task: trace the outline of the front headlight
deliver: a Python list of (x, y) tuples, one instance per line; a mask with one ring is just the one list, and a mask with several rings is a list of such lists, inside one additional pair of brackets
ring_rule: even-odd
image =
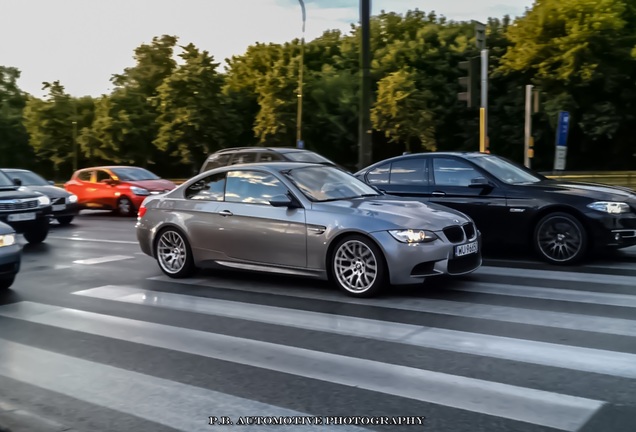
[(631, 211), (630, 207), (627, 203), (619, 202), (594, 202), (587, 205), (587, 207), (594, 210), (603, 212), (611, 214), (617, 214), (628, 213)]
[(67, 199), (68, 203), (72, 204), (77, 202), (78, 201), (78, 197), (76, 195), (72, 194), (71, 195), (67, 197)]
[(37, 197), (40, 206), (46, 206), (50, 204), (51, 203), (50, 199), (46, 196), (44, 195)]
[(6, 234), (4, 235), (0, 235), (0, 247), (9, 246), (15, 244), (15, 235), (13, 234)]
[(406, 230), (390, 230), (389, 233), (397, 240), (403, 243), (426, 243), (434, 241), (439, 238), (436, 234), (430, 231), (422, 230), (415, 230), (410, 229)]
[(149, 195), (149, 191), (146, 189), (134, 186), (131, 186), (130, 189), (135, 195), (141, 196), (145, 196)]

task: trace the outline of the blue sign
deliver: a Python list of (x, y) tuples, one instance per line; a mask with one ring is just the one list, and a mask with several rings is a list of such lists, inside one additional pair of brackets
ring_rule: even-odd
[(304, 141), (302, 140), (298, 140), (297, 143), (297, 148), (302, 149), (304, 149)]
[(559, 113), (557, 128), (556, 146), (566, 147), (567, 145), (568, 134), (570, 122), (570, 116), (569, 112), (561, 111)]

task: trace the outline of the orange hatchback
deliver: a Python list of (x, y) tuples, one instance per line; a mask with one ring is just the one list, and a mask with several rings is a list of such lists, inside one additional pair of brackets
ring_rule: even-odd
[(89, 209), (98, 209), (117, 210), (119, 214), (127, 216), (134, 216), (144, 199), (150, 195), (162, 194), (172, 190), (177, 186), (172, 182), (161, 178), (144, 168), (125, 166), (104, 166), (77, 170), (69, 181), (65, 183), (65, 189), (77, 196), (80, 208)]

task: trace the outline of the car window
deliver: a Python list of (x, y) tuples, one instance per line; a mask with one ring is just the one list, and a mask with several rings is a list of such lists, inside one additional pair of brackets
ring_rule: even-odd
[(111, 170), (118, 179), (122, 181), (132, 181), (155, 180), (161, 179), (155, 174), (145, 169), (138, 167), (122, 167), (118, 168), (112, 168)]
[(285, 159), (280, 155), (276, 153), (270, 152), (264, 152), (260, 154), (260, 158), (259, 161), (262, 162), (281, 161)]
[(226, 178), (225, 173), (220, 173), (218, 174), (210, 175), (194, 183), (187, 188), (185, 194), (186, 199), (213, 201), (223, 201), (225, 188)]
[(466, 187), (471, 185), (471, 181), (476, 178), (482, 177), (484, 176), (472, 166), (466, 162), (460, 160), (448, 158), (434, 158), (433, 163), (434, 183), (439, 186), (455, 186)]
[(216, 168), (221, 167), (228, 165), (230, 158), (233, 154), (224, 154), (220, 155), (216, 155), (212, 156), (205, 162), (201, 171), (202, 172), (208, 171)]
[(367, 176), (367, 180), (370, 184), (377, 185), (428, 185), (428, 178), (426, 166), (426, 160), (423, 158), (410, 158), (408, 159), (400, 160), (382, 165), (371, 170)]
[(270, 174), (257, 171), (233, 171), (228, 173), (225, 195), (226, 202), (238, 202), (256, 204), (265, 204), (269, 205), (269, 200), (275, 196), (280, 195), (284, 195), (288, 193), (287, 187), (282, 184), (277, 178)]
[(367, 178), (368, 183), (375, 185), (386, 185), (389, 183), (391, 164), (387, 162), (387, 164), (382, 165), (373, 169), (368, 173)]
[(111, 177), (107, 172), (102, 170), (98, 170), (97, 172), (96, 170), (96, 182), (99, 183), (104, 181), (105, 180), (109, 180), (112, 178)]
[(35, 173), (30, 171), (12, 171), (8, 170), (4, 172), (12, 179), (17, 178), (21, 181), (23, 186), (46, 186), (50, 184), (41, 177)]
[(248, 163), (252, 163), (256, 162), (256, 153), (254, 152), (241, 152), (239, 153), (235, 153), (233, 158), (231, 162), (231, 165)]
[(78, 180), (87, 182), (91, 181), (91, 176), (92, 172), (90, 171), (83, 171), (79, 173), (77, 177)]

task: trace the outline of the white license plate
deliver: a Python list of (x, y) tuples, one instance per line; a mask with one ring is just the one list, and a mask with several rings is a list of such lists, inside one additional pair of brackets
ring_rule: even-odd
[(21, 214), (16, 214), (8, 215), (8, 221), (22, 221), (35, 220), (36, 218), (36, 214), (34, 213), (19, 213)]
[(61, 205), (53, 205), (52, 207), (52, 211), (60, 211), (65, 209), (67, 207), (63, 204)]
[(455, 249), (455, 256), (458, 257), (473, 254), (478, 252), (478, 242), (477, 241), (470, 243), (456, 246)]

